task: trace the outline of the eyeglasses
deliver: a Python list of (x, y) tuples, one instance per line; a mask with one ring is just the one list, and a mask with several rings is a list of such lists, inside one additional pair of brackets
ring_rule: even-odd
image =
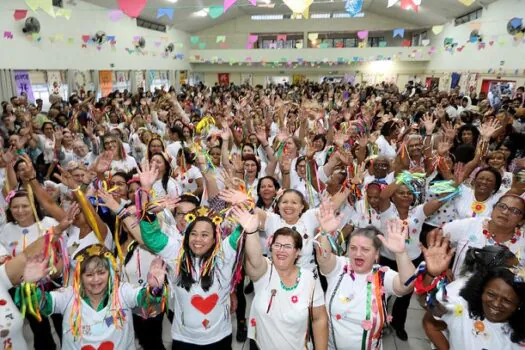
[(110, 182), (110, 186), (112, 187), (119, 186), (117, 187), (122, 187), (127, 185), (127, 183), (122, 181), (117, 181), (113, 182)]
[(175, 217), (183, 217), (190, 213), (192, 213), (195, 211), (190, 211), (186, 212), (177, 212), (175, 215)]
[(510, 207), (503, 203), (497, 203), (495, 206), (495, 207), (504, 212), (508, 210), (512, 215), (517, 216), (521, 216), (523, 215), (523, 211), (519, 209), (514, 207)]
[(272, 246), (273, 249), (278, 250), (290, 250), (294, 249), (294, 246), (290, 244), (273, 243)]
[(112, 144), (116, 144), (118, 142), (115, 140), (110, 140), (112, 141), (108, 141), (104, 142), (104, 145), (107, 146)]

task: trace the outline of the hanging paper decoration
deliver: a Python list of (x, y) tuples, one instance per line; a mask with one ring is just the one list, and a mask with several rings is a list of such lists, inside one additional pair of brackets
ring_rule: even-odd
[(191, 36), (190, 39), (191, 44), (195, 45), (199, 43), (200, 39), (199, 36)]
[(369, 32), (365, 30), (361, 31), (360, 30), (357, 34), (358, 38), (362, 40), (363, 40), (367, 38), (368, 38), (368, 36)]
[(135, 18), (139, 16), (145, 7), (147, 3), (148, 0), (118, 0), (119, 7), (124, 13), (130, 17)]
[(363, 5), (363, 0), (346, 0), (345, 7), (345, 9), (347, 12), (351, 17), (355, 17), (359, 14), (361, 13)]
[(53, 5), (52, 0), (25, 0), (26, 4), (35, 12), (39, 9), (41, 9), (49, 15), (55, 18), (55, 14)]
[(395, 38), (399, 36), (400, 38), (404, 38), (405, 30), (404, 28), (398, 28), (393, 30), (393, 38)]
[(171, 20), (173, 20), (174, 10), (173, 8), (159, 8), (157, 11), (157, 18), (164, 17), (162, 16), (166, 16)]
[(18, 21), (26, 18), (28, 10), (15, 10), (13, 15), (15, 20)]
[(476, 1), (474, 0), (457, 0), (461, 3), (466, 6), (470, 6)]
[(67, 19), (68, 20), (70, 20), (72, 14), (72, 10), (70, 9), (66, 9), (61, 8), (57, 9), (55, 13), (56, 17), (63, 17)]
[(224, 6), (220, 5), (221, 6), (210, 6), (209, 9), (208, 15), (213, 19), (215, 19), (221, 16), (224, 12)]
[(393, 6), (400, 1), (398, 0), (388, 0), (387, 8), (389, 8)]
[(287, 7), (288, 6), (292, 11), (295, 16), (300, 15), (304, 18), (308, 18), (309, 16), (309, 8), (313, 1), (314, 0), (283, 0), (283, 1)]
[(418, 12), (419, 8), (419, 7), (421, 4), (421, 0), (401, 0), (401, 7), (403, 10), (407, 10), (411, 9), (415, 11), (416, 12)]
[(437, 25), (432, 27), (432, 32), (436, 35), (440, 34), (443, 31), (444, 27), (443, 25)]
[[(231, 6), (237, 2), (237, 0), (224, 0), (224, 12), (226, 12)], [(247, 0), (254, 6), (256, 6), (256, 0)]]
[(110, 19), (112, 22), (116, 22), (120, 20), (123, 16), (125, 14), (120, 10), (111, 10), (108, 15)]

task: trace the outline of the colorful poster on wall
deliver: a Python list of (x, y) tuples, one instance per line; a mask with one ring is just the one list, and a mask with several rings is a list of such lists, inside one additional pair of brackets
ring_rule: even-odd
[(117, 71), (116, 74), (116, 81), (119, 83), (126, 83), (127, 79), (127, 72), (123, 71)]
[(28, 71), (24, 70), (19, 70), (21, 71), (16, 71), (14, 72), (15, 82), (17, 90), (17, 95), (22, 95), (20, 94), (25, 93), (27, 96), (28, 100), (34, 103), (35, 99), (33, 94), (31, 82), (30, 80)]
[(113, 76), (113, 72), (111, 71), (99, 71), (99, 81), (101, 92), (104, 97), (111, 93), (112, 91)]
[(252, 86), (253, 79), (253, 75), (251, 74), (241, 74), (241, 84), (246, 84)]
[(218, 73), (218, 79), (219, 85), (224, 86), (225, 86), (229, 85), (230, 81), (229, 77), (229, 73)]
[(135, 78), (137, 89), (140, 88), (145, 88), (145, 82), (144, 75), (143, 71), (135, 71)]
[(60, 71), (47, 71), (47, 80), (50, 94), (61, 94), (62, 84), (62, 76)]

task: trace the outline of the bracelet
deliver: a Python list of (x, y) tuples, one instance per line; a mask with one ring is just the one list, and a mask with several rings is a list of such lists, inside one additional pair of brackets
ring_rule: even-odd
[(36, 175), (35, 177), (33, 177), (27, 180), (27, 182), (30, 182), (37, 179)]
[(258, 227), (255, 231), (251, 232), (246, 232), (246, 231), (244, 232), (248, 235), (251, 235), (256, 233), (260, 230), (259, 229)]
[(288, 175), (291, 173), (289, 172), (282, 172), (283, 175)]

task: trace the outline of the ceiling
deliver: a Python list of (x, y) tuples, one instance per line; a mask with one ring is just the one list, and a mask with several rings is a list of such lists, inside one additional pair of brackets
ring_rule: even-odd
[[(171, 25), (175, 28), (189, 32), (196, 32), (233, 19), (239, 16), (269, 14), (291, 14), (290, 9), (280, 0), (257, 0), (257, 7), (252, 6), (248, 0), (240, 0), (225, 13), (217, 19), (213, 19), (207, 16), (203, 17), (196, 16), (195, 12), (213, 5), (222, 5), (224, 0), (178, 0), (175, 4), (168, 0), (149, 0), (140, 17), (148, 20), (167, 25)], [(443, 24), (457, 17), (472, 11), (481, 6), (485, 6), (499, 0), (477, 0), (470, 7), (466, 7), (457, 0), (423, 0), (418, 13), (401, 9), (399, 4), (387, 9), (387, 0), (364, 0), (363, 12), (367, 12), (403, 21), (415, 27), (429, 27), (434, 25)], [(344, 0), (314, 0), (309, 13), (344, 12)], [(83, 0), (86, 2), (113, 9), (118, 9), (117, 0)], [(156, 18), (158, 8), (174, 8), (173, 21), (166, 17)], [(275, 4), (274, 8), (259, 7), (270, 1)]]

